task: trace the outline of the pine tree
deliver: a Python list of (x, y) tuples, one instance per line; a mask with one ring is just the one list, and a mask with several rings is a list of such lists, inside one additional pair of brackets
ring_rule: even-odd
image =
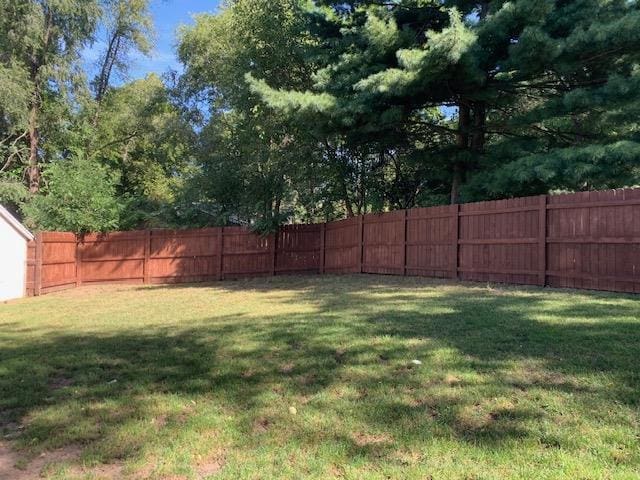
[[(452, 203), (458, 201), (462, 186), (469, 181), (486, 196), (499, 190), (507, 177), (532, 178), (538, 191), (554, 187), (585, 188), (602, 185), (597, 174), (612, 166), (609, 184), (631, 181), (629, 164), (637, 163), (638, 48), (640, 44), (640, 12), (637, 2), (623, 0), (507, 1), (435, 1), (402, 0), (385, 2), (315, 2), (309, 12), (317, 45), (315, 83), (307, 92), (273, 88), (269, 78), (246, 77), (253, 90), (271, 107), (323, 128), (381, 137), (411, 131), (407, 126), (420, 125), (427, 136), (439, 134), (448, 139), (435, 147), (446, 156)], [(434, 108), (455, 107), (455, 119), (430, 115)]]

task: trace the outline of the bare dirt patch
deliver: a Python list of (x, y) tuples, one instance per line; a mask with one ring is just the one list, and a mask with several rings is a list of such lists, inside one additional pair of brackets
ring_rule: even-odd
[(61, 389), (73, 385), (73, 380), (63, 375), (55, 375), (49, 380), (48, 385), (49, 389), (53, 391)]
[(288, 374), (292, 373), (295, 368), (295, 364), (290, 362), (291, 363), (287, 363), (281, 366), (280, 371), (280, 372), (284, 374)]
[(217, 473), (224, 468), (226, 461), (226, 452), (223, 450), (217, 451), (198, 461), (196, 470), (199, 477), (202, 478), (206, 478)]
[(271, 424), (270, 420), (266, 418), (263, 417), (256, 420), (253, 425), (253, 432), (258, 434), (267, 432)]
[(8, 443), (4, 442), (0, 442), (0, 480), (24, 480), (39, 479), (46, 471), (63, 463), (72, 462), (76, 461), (79, 457), (81, 452), (81, 448), (77, 446), (69, 446), (59, 449), (45, 452), (34, 458), (27, 457), (12, 449)]
[(378, 445), (387, 444), (392, 443), (393, 440), (391, 436), (385, 433), (381, 434), (359, 433), (353, 433), (353, 439), (354, 443), (360, 447), (364, 447)]
[[(122, 463), (112, 463), (108, 464), (103, 464), (93, 467), (88, 468), (76, 467), (71, 470), (76, 476), (83, 477), (87, 475), (91, 478), (102, 479), (119, 479), (124, 477), (123, 471), (124, 467)], [(135, 478), (145, 479), (149, 477), (146, 475), (144, 476), (133, 477)]]

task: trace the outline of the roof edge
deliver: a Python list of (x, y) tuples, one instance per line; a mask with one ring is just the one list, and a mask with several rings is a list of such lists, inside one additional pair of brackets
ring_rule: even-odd
[(21, 223), (7, 210), (4, 206), (0, 205), (0, 217), (4, 218), (11, 226), (27, 240), (32, 240), (36, 237)]

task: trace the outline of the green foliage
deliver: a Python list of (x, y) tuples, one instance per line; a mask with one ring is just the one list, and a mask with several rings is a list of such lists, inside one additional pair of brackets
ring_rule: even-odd
[[(392, 152), (417, 134), (440, 137), (427, 155), (442, 182), (463, 182), (463, 198), (479, 199), (497, 195), (516, 195), (530, 190), (523, 179), (534, 183), (538, 192), (558, 187), (578, 189), (634, 184), (638, 150), (630, 147), (638, 140), (638, 111), (640, 89), (636, 88), (640, 38), (638, 2), (614, 1), (531, 2), (527, 1), (461, 1), (441, 2), (402, 0), (381, 5), (376, 2), (315, 2), (309, 10), (311, 43), (317, 46), (311, 87), (303, 90), (274, 85), (268, 77), (246, 76), (252, 91), (274, 110), (325, 133), (339, 134), (347, 130), (351, 138), (375, 133), (375, 141)], [(455, 106), (466, 115), (424, 118), (429, 109)]]
[(149, 0), (103, 0), (101, 17), (106, 47), (99, 60), (98, 65), (99, 70), (92, 82), (92, 86), (97, 102), (100, 103), (111, 86), (111, 77), (115, 75), (125, 79), (129, 70), (131, 53), (135, 51), (148, 56), (152, 50), (153, 23), (149, 7)]
[[(59, 116), (59, 110), (71, 112), (76, 88), (83, 78), (79, 68), (80, 51), (91, 41), (100, 13), (99, 0), (0, 0), (0, 90), (7, 86), (6, 94), (0, 94), (0, 134), (0, 154), (2, 158), (2, 170), (25, 175), (31, 192), (36, 192), (40, 186), (42, 166), (58, 153), (49, 149), (49, 139), (60, 135), (69, 116)], [(48, 114), (58, 110), (52, 119)]]
[(182, 29), (178, 54), (187, 67), (179, 87), (197, 98), (207, 100), (207, 121), (200, 130), (197, 152), (197, 170), (189, 181), (181, 199), (179, 212), (197, 224), (241, 223), (265, 230), (289, 218), (300, 185), (298, 181), (305, 163), (313, 160), (317, 154), (312, 147), (319, 143), (291, 120), (266, 108), (242, 79), (250, 72), (258, 78), (268, 76), (276, 86), (302, 88), (309, 83), (308, 66), (306, 62), (306, 23), (298, 0), (275, 2), (261, 0), (240, 0), (232, 3), (218, 15), (199, 15), (194, 27)]
[(190, 149), (194, 141), (192, 127), (184, 121), (180, 112), (170, 101), (168, 89), (157, 75), (152, 74), (143, 79), (134, 81), (123, 86), (111, 90), (105, 97), (100, 108), (100, 121), (95, 127), (89, 152), (91, 156), (120, 173), (122, 187), (121, 193), (137, 197), (143, 197), (156, 202), (168, 202), (172, 200), (176, 176), (190, 160)]
[(73, 158), (52, 163), (45, 172), (46, 184), (45, 192), (34, 197), (23, 209), (28, 226), (40, 230), (60, 230), (81, 233), (96, 231), (100, 232), (117, 229), (119, 225), (120, 217), (126, 206), (122, 199), (116, 196), (117, 178), (111, 171), (95, 161), (78, 156)]
[(14, 59), (10, 59), (6, 64), (0, 63), (0, 111), (2, 114), (0, 117), (0, 123), (3, 132), (15, 134), (21, 130), (26, 128), (29, 99), (29, 92), (32, 88), (26, 68)]
[(18, 206), (22, 204), (28, 197), (28, 191), (25, 186), (20, 180), (7, 175), (0, 175), (0, 204)]
[[(80, 157), (117, 182), (112, 183), (117, 201), (127, 205), (111, 228), (242, 224), (267, 232), (281, 222), (333, 219), (367, 212), (459, 201), (537, 194), (555, 190), (584, 190), (640, 184), (640, 4), (626, 0), (485, 0), (406, 0), (380, 1), (284, 0), (230, 0), (215, 14), (198, 14), (193, 25), (180, 29), (177, 49), (185, 73), (162, 79), (155, 75), (124, 83), (131, 53), (147, 54), (153, 50), (153, 29), (148, 0), (0, 0), (0, 199), (12, 206), (39, 207), (40, 195), (26, 195), (24, 185), (36, 192), (41, 169), (49, 178), (58, 166)], [(80, 51), (99, 36), (104, 48), (98, 59), (98, 73), (89, 83), (81, 70)], [(47, 228), (66, 228), (68, 219), (56, 225), (49, 221)], [(45, 184), (43, 198), (55, 196)]]

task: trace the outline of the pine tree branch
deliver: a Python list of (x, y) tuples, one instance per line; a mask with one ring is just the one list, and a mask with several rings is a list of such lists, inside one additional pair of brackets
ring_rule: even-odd
[(454, 135), (458, 133), (457, 129), (453, 129), (439, 125), (429, 122), (414, 121), (410, 124), (417, 125), (421, 125), (446, 134), (450, 135)]

